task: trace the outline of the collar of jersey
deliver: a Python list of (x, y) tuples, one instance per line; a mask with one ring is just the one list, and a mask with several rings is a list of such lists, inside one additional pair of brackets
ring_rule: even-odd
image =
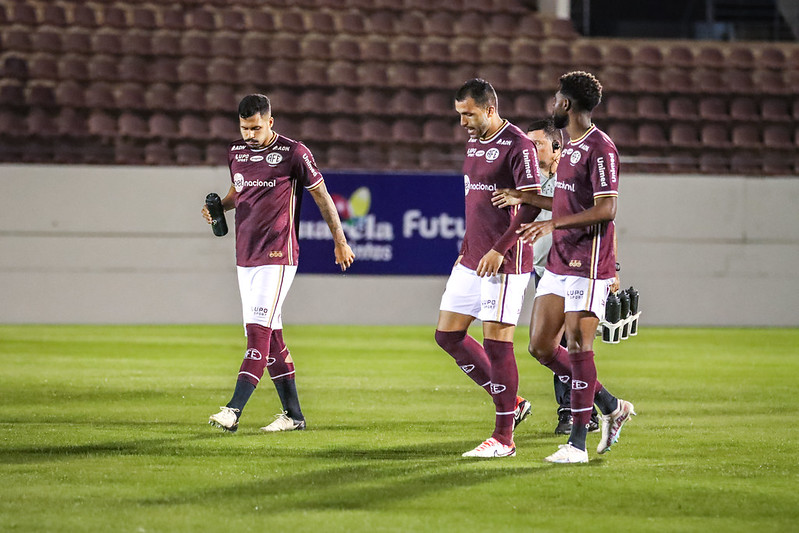
[(589, 135), (594, 131), (596, 130), (596, 126), (592, 123), (589, 129), (580, 137), (576, 139), (572, 140), (569, 141), (569, 144), (576, 144), (581, 142)]
[(499, 128), (497, 132), (489, 138), (487, 139), (478, 139), (479, 142), (484, 143), (488, 143), (493, 141), (497, 136), (501, 134), (508, 125), (509, 123), (507, 119), (503, 119), (503, 124), (501, 128)]
[(279, 134), (275, 133), (274, 139), (269, 144), (264, 147), (260, 149), (250, 149), (251, 151), (258, 152), (266, 150), (271, 148), (277, 141), (279, 137)]

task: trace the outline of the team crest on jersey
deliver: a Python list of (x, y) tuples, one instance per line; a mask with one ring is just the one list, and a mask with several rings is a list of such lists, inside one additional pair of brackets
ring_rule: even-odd
[(579, 260), (574, 259), (569, 262), (569, 267), (574, 268), (579, 268), (582, 266), (582, 262)]
[(499, 157), (500, 153), (498, 149), (496, 148), (492, 148), (488, 150), (487, 150), (485, 155), (488, 162), (494, 161), (495, 160)]
[(266, 162), (270, 164), (271, 165), (275, 165), (279, 163), (283, 160), (283, 155), (279, 153), (273, 153), (275, 152), (268, 154), (266, 157)]
[(252, 348), (247, 350), (245, 354), (244, 359), (254, 360), (257, 361), (262, 359), (262, 354), (256, 349)]
[(240, 192), (243, 190), (244, 186), (244, 176), (240, 173), (236, 173), (233, 178), (233, 182), (236, 192)]
[(570, 160), (571, 165), (576, 165), (581, 159), (582, 153), (578, 151), (575, 150), (571, 155)]

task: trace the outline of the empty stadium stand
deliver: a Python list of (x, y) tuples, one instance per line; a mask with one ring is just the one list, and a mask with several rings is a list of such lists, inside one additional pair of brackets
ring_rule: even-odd
[(465, 134), (459, 129), (451, 100), (454, 90), (467, 78), (479, 75), (491, 80), (500, 94), (500, 113), (522, 126), (547, 114), (559, 75), (574, 68), (595, 72), (605, 87), (605, 99), (594, 115), (598, 125), (612, 134), (629, 169), (657, 172), (704, 172), (799, 173), (799, 137), (799, 47), (796, 43), (736, 42), (582, 38), (569, 21), (547, 19), (521, 0), (492, 0), (476, 3), (459, 0), (310, 0), (256, 4), (242, 0), (178, 1), (172, 3), (59, 0), (0, 0), (0, 162), (22, 162), (138, 164), (226, 164), (225, 143), (238, 135), (234, 106), (248, 92), (264, 92), (272, 97), (277, 131), (307, 142), (323, 168), (459, 170)]

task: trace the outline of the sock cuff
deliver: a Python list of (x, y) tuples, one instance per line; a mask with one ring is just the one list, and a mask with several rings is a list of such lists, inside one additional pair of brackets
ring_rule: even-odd
[(594, 358), (594, 351), (585, 351), (583, 352), (569, 353), (570, 360), (576, 362), (590, 360)]
[(458, 342), (464, 339), (467, 334), (467, 330), (457, 331), (443, 331), (436, 329), (435, 334), (435, 339), (441, 341)]
[(483, 344), (484, 348), (488, 350), (490, 346), (494, 348), (508, 348), (513, 349), (513, 342), (509, 341), (502, 341), (491, 339), (484, 339)]

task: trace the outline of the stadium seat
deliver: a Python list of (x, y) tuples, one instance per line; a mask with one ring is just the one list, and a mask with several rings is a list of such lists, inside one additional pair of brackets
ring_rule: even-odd
[(209, 129), (210, 137), (215, 140), (230, 142), (241, 136), (238, 128), (238, 123), (234, 116), (228, 112), (229, 113), (214, 115), (209, 122)]
[[(56, 56), (48, 54), (37, 54), (30, 58), (29, 72), (32, 79), (45, 80), (55, 80), (59, 78), (58, 73), (58, 64)], [(16, 77), (12, 75), (4, 75), (5, 77), (12, 78)], [(20, 80), (25, 78), (16, 78)]]
[(774, 95), (790, 95), (795, 94), (797, 84), (799, 81), (799, 71), (791, 70), (787, 70), (783, 73), (778, 71), (764, 69), (755, 71), (753, 83), (755, 88), (753, 92), (757, 91), (765, 94)]
[(175, 163), (174, 155), (168, 144), (162, 141), (154, 141), (146, 144), (144, 151), (145, 153), (145, 163), (151, 165), (174, 165)]
[(671, 126), (669, 139), (671, 144), (676, 147), (687, 148), (696, 148), (700, 146), (699, 139), (699, 134), (697, 130), (693, 125), (681, 123), (676, 123)]
[(149, 133), (149, 129), (147, 121), (143, 116), (134, 112), (124, 111), (119, 115), (118, 131), (121, 136), (142, 139), (147, 138)]
[(358, 167), (361, 168), (372, 170), (384, 171), (388, 165), (388, 157), (387, 152), (384, 146), (373, 144), (359, 144), (357, 148), (357, 155)]
[(198, 144), (187, 142), (182, 142), (177, 144), (174, 151), (175, 163), (184, 166), (196, 166), (200, 164), (204, 161), (204, 149)]
[(27, 114), (22, 122), (22, 127), (18, 130), (17, 135), (26, 135), (35, 138), (52, 129), (52, 116), (50, 111), (42, 109), (32, 109)]
[(206, 99), (206, 109), (210, 111), (215, 111), (231, 113), (236, 110), (239, 102), (233, 87), (230, 85), (222, 83), (215, 83), (207, 86)]
[(16, 24), (28, 26), (37, 26), (38, 24), (35, 7), (31, 4), (24, 2), (18, 2), (13, 4), (13, 8), (9, 9), (8, 21), (13, 24)]
[(298, 66), (297, 70), (299, 85), (305, 87), (313, 87), (326, 86), (330, 85), (328, 78), (328, 62), (320, 61), (302, 61)]
[(137, 83), (123, 83), (115, 86), (115, 101), (118, 108), (125, 110), (146, 110), (147, 108), (145, 85)]
[(331, 121), (318, 117), (308, 117), (300, 120), (300, 136), (303, 142), (309, 142), (313, 141), (328, 142), (332, 140), (346, 142), (352, 140), (356, 140), (360, 135), (358, 123), (351, 119), (344, 117), (335, 119)]
[(238, 83), (238, 73), (236, 61), (231, 59), (222, 57), (213, 58), (208, 64), (207, 73), (209, 83), (219, 83), (234, 84)]
[(158, 25), (157, 26), (156, 14), (154, 10), (145, 6), (134, 7), (131, 16), (131, 27), (151, 31), (157, 29)]
[(638, 116), (644, 119), (655, 120), (665, 120), (669, 117), (666, 111), (664, 99), (658, 96), (640, 96), (636, 102), (636, 112)]
[(72, 6), (71, 13), (71, 25), (83, 28), (95, 28), (98, 26), (96, 12), (94, 8), (88, 4), (76, 3)]
[(422, 108), (423, 103), (421, 97), (415, 94), (413, 91), (405, 89), (406, 90), (399, 90), (392, 95), (390, 106), (390, 112), (397, 116), (414, 116), (418, 114)]
[(776, 70), (781, 70), (786, 67), (787, 59), (785, 54), (781, 49), (774, 47), (766, 47), (761, 50), (756, 61), (757, 65), (761, 68)]
[(755, 86), (751, 71), (743, 69), (732, 69), (724, 72), (722, 84), (725, 89), (724, 92), (731, 92), (737, 94), (752, 94), (755, 90)]
[(189, 11), (185, 20), (186, 24), (186, 29), (193, 30), (197, 30), (209, 32), (216, 29), (216, 23), (214, 14), (212, 11), (201, 8), (194, 8)]
[(336, 18), (336, 28), (339, 34), (343, 34), (353, 36), (360, 36), (366, 34), (366, 27), (363, 15), (359, 10), (350, 10), (349, 11), (339, 12)]
[(732, 142), (735, 147), (742, 148), (757, 148), (761, 147), (761, 142), (759, 129), (757, 125), (749, 124), (740, 124), (734, 126), (732, 130)]
[(616, 122), (611, 124), (607, 129), (607, 133), (619, 148), (634, 148), (638, 146), (638, 135), (635, 128), (631, 123), (625, 122)]
[(393, 143), (406, 144), (419, 142), (422, 137), (422, 125), (419, 120), (407, 119), (400, 119), (394, 121), (390, 128), (390, 133)]
[[(88, 63), (89, 77), (91, 81), (101, 81), (114, 82), (121, 79), (119, 70), (120, 62), (117, 57), (109, 56), (103, 56), (97, 55), (90, 58)], [(131, 58), (124, 64), (126, 65), (132, 61), (135, 62), (137, 58)], [(129, 71), (125, 69), (126, 80), (129, 75)], [(138, 75), (138, 73), (133, 74)]]
[(305, 59), (330, 61), (332, 55), (330, 37), (325, 35), (317, 34), (309, 34), (302, 39), (301, 46), (301, 56)]
[(329, 64), (327, 72), (328, 83), (332, 86), (353, 87), (358, 87), (360, 83), (358, 68), (356, 62), (344, 61), (334, 61)]
[(728, 68), (733, 68), (749, 70), (755, 67), (755, 60), (754, 55), (751, 49), (742, 47), (734, 47), (729, 53), (727, 57), (726, 62)]
[(99, 54), (122, 55), (122, 44), (121, 35), (118, 31), (103, 29), (92, 34), (91, 41), (91, 51), (95, 54)]
[(170, 116), (164, 113), (153, 113), (148, 120), (148, 130), (150, 133), (151, 138), (160, 139), (175, 139), (179, 137), (179, 133), (177, 121)]
[(125, 10), (119, 7), (112, 5), (104, 7), (102, 11), (102, 26), (105, 28), (110, 28), (125, 29), (128, 27), (127, 14)]
[(206, 108), (206, 92), (204, 86), (197, 84), (181, 84), (178, 88), (175, 94), (175, 110), (190, 112), (195, 111)]
[(690, 48), (680, 45), (670, 47), (664, 57), (664, 66), (668, 67), (687, 68), (694, 68), (694, 55)]
[(211, 143), (206, 146), (205, 155), (206, 155), (205, 164), (213, 166), (227, 166), (229, 149), (227, 144), (223, 143)]
[(429, 116), (446, 116), (450, 117), (454, 116), (454, 100), (450, 91), (429, 91), (424, 94), (422, 108), (424, 115)]
[(401, 144), (392, 144), (388, 146), (388, 167), (394, 170), (401, 170), (411, 168), (419, 168), (419, 154), (417, 150), (410, 146)]
[[(634, 62), (632, 50), (627, 46), (623, 45), (611, 45), (603, 57), (603, 64), (606, 66), (630, 67), (634, 65)], [(577, 57), (578, 62), (583, 58)]]
[(779, 124), (772, 124), (770, 125), (766, 125), (763, 129), (763, 143), (766, 148), (770, 150), (794, 150), (793, 134), (787, 125)]
[(770, 151), (765, 151), (763, 154), (762, 169), (764, 174), (771, 175), (793, 175), (799, 173), (794, 170), (795, 158), (789, 154), (783, 153), (778, 153)]
[(388, 67), (388, 86), (395, 88), (401, 88), (414, 89), (418, 87), (418, 81), (417, 77), (418, 73), (418, 69), (414, 66), (409, 64), (395, 64)]
[(788, 101), (782, 98), (764, 98), (761, 103), (761, 112), (760, 114), (763, 120), (777, 122), (783, 122), (790, 121), (792, 117)]
[(38, 52), (47, 52), (57, 54), (62, 52), (62, 37), (61, 39), (62, 30), (53, 28), (40, 28), (32, 34), (31, 41), (32, 49)]
[(574, 27), (571, 19), (547, 19), (544, 25), (545, 33), (549, 38), (567, 41), (571, 40), (577, 37), (577, 33)]
[(143, 144), (138, 140), (126, 138), (120, 138), (116, 140), (114, 148), (114, 163), (122, 165), (142, 165), (145, 161), (145, 152)]
[(729, 148), (730, 144), (729, 133), (726, 127), (720, 124), (705, 124), (702, 128), (700, 136), (702, 146), (717, 149)]
[(705, 120), (716, 121), (723, 121), (728, 119), (730, 115), (727, 104), (723, 98), (719, 97), (704, 97), (699, 100), (699, 116)]
[(659, 47), (651, 45), (645, 45), (637, 48), (633, 55), (634, 65), (643, 67), (658, 68), (662, 66), (664, 62), (663, 53)]
[[(249, 32), (254, 32), (266, 34), (270, 34), (274, 32), (277, 26), (276, 20), (272, 11), (264, 9), (248, 9), (245, 21), (246, 25), (246, 30)], [(243, 49), (247, 49), (245, 46)]]
[(408, 37), (399, 37), (391, 43), (391, 57), (393, 61), (402, 62), (410, 62), (415, 63), (419, 61), (420, 57), (420, 46), (416, 40)]
[(180, 56), (192, 56), (196, 57), (207, 58), (212, 56), (212, 51), (209, 33), (193, 30), (182, 33), (180, 40)]
[(12, 26), (6, 28), (2, 35), (3, 51), (26, 52), (32, 51), (31, 36), (30, 31), (28, 28), (20, 26)]
[[(277, 86), (291, 87), (299, 85), (299, 78), (297, 70), (298, 64), (294, 61), (280, 59), (276, 59), (267, 63), (266, 78), (270, 83), (270, 85)], [(264, 81), (263, 64), (260, 62), (256, 62), (255, 72), (249, 73), (256, 80), (252, 82), (260, 86)], [(242, 79), (242, 74), (240, 69), (240, 79)], [(332, 79), (328, 73), (328, 80)]]
[(82, 27), (75, 27), (62, 31), (62, 53), (70, 53), (85, 54), (91, 47), (91, 35), (90, 30)]
[(603, 91), (607, 91), (609, 93), (625, 93), (633, 90), (633, 84), (629, 73), (629, 69), (622, 69), (618, 67), (615, 67), (604, 70), (596, 75), (602, 85)]
[(88, 131), (90, 135), (107, 138), (116, 136), (117, 132), (117, 122), (114, 116), (106, 112), (96, 109), (91, 111), (88, 120)]
[(5, 58), (3, 62), (2, 77), (6, 79), (27, 80), (29, 76), (30, 72), (28, 60), (17, 55), (12, 55)]
[(454, 18), (452, 14), (447, 12), (440, 11), (438, 12), (429, 13), (425, 18), (424, 29), (425, 34), (428, 38), (433, 37), (444, 37), (448, 38), (454, 36)]
[(759, 116), (757, 105), (755, 98), (747, 96), (733, 98), (730, 104), (729, 116), (734, 120), (739, 121), (749, 122), (754, 120), (758, 120)]
[(178, 131), (181, 139), (204, 140), (208, 138), (209, 132), (208, 122), (196, 113), (191, 113), (186, 115), (182, 115), (178, 121)]
[(404, 11), (399, 16), (397, 23), (398, 33), (401, 35), (409, 37), (420, 38), (424, 36), (425, 19), (425, 15), (419, 12), (411, 11)]
[(338, 36), (333, 41), (331, 47), (332, 56), (334, 60), (341, 60), (357, 62), (361, 61), (360, 39), (348, 36)]
[(393, 12), (386, 10), (378, 10), (367, 13), (367, 17), (364, 22), (368, 34), (372, 36), (390, 36), (396, 34), (395, 21), (396, 17)]
[(456, 62), (464, 61), (465, 62), (476, 62), (480, 56), (480, 41), (474, 39), (470, 37), (457, 37), (449, 41), (450, 53), (450, 57)]
[[(548, 109), (544, 101), (538, 96), (529, 92), (522, 92), (516, 96), (513, 102), (513, 115), (520, 117), (525, 117), (525, 122), (530, 122), (538, 117), (545, 117), (551, 115), (551, 110)], [(526, 127), (527, 123), (517, 124), (521, 127)]]
[(480, 46), (480, 61), (484, 64), (489, 63), (507, 65), (512, 63), (512, 56), (509, 44), (507, 39), (485, 39)]
[(458, 19), (454, 21), (454, 34), (463, 38), (478, 39), (484, 36), (486, 20), (484, 15), (473, 11), (469, 11), (462, 14)]
[(511, 53), (511, 61), (512, 65), (517, 65), (521, 64), (526, 65), (540, 65), (542, 62), (540, 45), (538, 42), (523, 38), (519, 39), (514, 39), (510, 47)]
[[(324, 101), (326, 106), (326, 110), (334, 114), (344, 115), (348, 115), (352, 114), (352, 109), (353, 103), (357, 98), (357, 92), (355, 88), (345, 87), (336, 87), (327, 97)], [(304, 95), (303, 100), (307, 100)]]
[(723, 152), (707, 151), (701, 153), (699, 156), (699, 171), (704, 174), (725, 174), (730, 172), (730, 156)]
[(384, 120), (376, 118), (366, 118), (361, 121), (360, 128), (360, 141), (367, 143), (374, 143), (391, 142), (391, 130), (388, 122)]
[(695, 64), (699, 67), (703, 68), (718, 69), (724, 68), (726, 64), (725, 57), (720, 48), (716, 47), (702, 47), (695, 57)]
[[(512, 86), (509, 75), (510, 75), (509, 70), (507, 66), (494, 63), (490, 63), (481, 65), (479, 71), (479, 77), (488, 80), (500, 94), (504, 91), (510, 89)], [(443, 76), (452, 71), (448, 69), (444, 69), (442, 73), (441, 79), (447, 79)], [(451, 84), (451, 86), (455, 86), (457, 84)]]
[(388, 67), (382, 63), (370, 62), (361, 65), (358, 69), (358, 76), (361, 82), (362, 86), (372, 88), (384, 88), (389, 86), (388, 77)]
[(97, 82), (89, 85), (84, 94), (85, 105), (91, 109), (115, 109), (116, 107), (115, 97), (112, 84), (104, 82)]
[(247, 22), (245, 12), (238, 9), (223, 9), (218, 12), (218, 26), (220, 30), (232, 32), (239, 34), (247, 31)]
[(543, 63), (558, 66), (565, 68), (572, 63), (571, 49), (567, 44), (556, 41), (549, 41), (544, 44), (542, 51), (541, 58)]
[(56, 131), (60, 137), (79, 138), (85, 138), (88, 134), (88, 126), (85, 114), (73, 108), (64, 107), (60, 110), (55, 118), (55, 125)]
[(762, 172), (762, 166), (760, 154), (753, 152), (734, 151), (730, 159), (731, 163), (731, 171), (735, 174), (755, 176), (760, 176)]
[(241, 39), (239, 34), (228, 31), (217, 31), (210, 34), (210, 45), (213, 52), (213, 56), (219, 58), (223, 57), (228, 58), (238, 58), (242, 56)]
[(420, 50), (420, 58), (422, 62), (427, 64), (434, 63), (449, 63), (454, 60), (450, 55), (450, 48), (449, 41), (441, 38), (431, 38), (422, 43)]
[(153, 110), (171, 111), (175, 109), (175, 91), (168, 85), (164, 83), (155, 83), (147, 85), (145, 100), (148, 109)]
[(391, 48), (388, 40), (383, 37), (373, 35), (361, 40), (361, 53), (363, 61), (367, 62), (386, 62), (390, 60), (391, 56)]
[[(119, 71), (119, 80), (127, 82), (136, 82), (147, 83), (153, 80), (148, 75), (148, 65), (152, 64), (142, 56), (124, 56), (119, 61), (118, 67)], [(170, 82), (176, 81), (173, 77)]]
[(616, 95), (609, 95), (604, 99), (605, 107), (604, 105), (605, 116), (612, 118), (632, 118), (636, 117), (636, 101), (633, 97)]
[(582, 67), (597, 68), (603, 65), (603, 54), (600, 47), (588, 42), (583, 42), (573, 46), (572, 55), (577, 63)]
[(358, 111), (366, 115), (378, 115), (387, 114), (390, 103), (390, 93), (384, 89), (376, 88), (365, 88), (358, 93), (355, 101)]
[(637, 144), (640, 146), (653, 148), (666, 147), (669, 143), (664, 130), (659, 124), (653, 123), (642, 123), (638, 129), (638, 133)]
[(717, 94), (726, 93), (729, 89), (720, 72), (714, 69), (696, 69), (693, 74), (693, 88), (701, 94)]

